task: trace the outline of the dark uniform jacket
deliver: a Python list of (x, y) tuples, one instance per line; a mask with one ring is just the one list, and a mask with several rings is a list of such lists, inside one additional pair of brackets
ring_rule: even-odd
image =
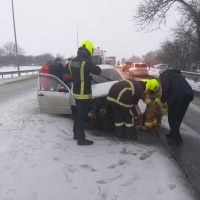
[(64, 72), (63, 68), (63, 64), (59, 62), (55, 62), (53, 63), (49, 66), (49, 70), (50, 74), (51, 74), (57, 77), (61, 80), (63, 80), (63, 76)]
[(145, 84), (142, 82), (135, 81), (134, 79), (125, 79), (121, 81), (114, 84), (110, 89), (108, 94), (107, 99), (109, 102), (113, 103), (129, 108), (133, 107), (133, 105), (137, 105), (144, 92)]
[(73, 59), (69, 63), (65, 68), (65, 72), (67, 73), (71, 73), (73, 77), (73, 95), (75, 99), (91, 99), (92, 97), (91, 85), (92, 79), (92, 74), (99, 75), (101, 74), (101, 69), (100, 67), (93, 64), (91, 60), (91, 57), (88, 52), (87, 49), (81, 47), (81, 48), (78, 49), (78, 56)]
[(171, 105), (174, 100), (178, 98), (180, 98), (184, 96), (191, 96), (191, 99), (193, 99), (194, 95), (191, 87), (189, 84), (181, 74), (181, 71), (177, 69), (167, 69), (159, 76), (162, 88), (162, 90), (161, 103), (165, 103), (167, 100), (168, 105)]

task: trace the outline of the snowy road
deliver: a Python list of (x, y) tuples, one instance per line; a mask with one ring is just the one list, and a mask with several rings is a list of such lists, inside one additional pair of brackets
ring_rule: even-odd
[(25, 93), (8, 100), (0, 103), (1, 112), (0, 127), (0, 200), (64, 200), (68, 199), (73, 200), (155, 200), (192, 200), (199, 199), (191, 188), (180, 168), (168, 152), (163, 146), (161, 140), (156, 136), (154, 132), (140, 133), (140, 139), (135, 142), (117, 139), (112, 133), (104, 133), (96, 131), (87, 131), (87, 137), (95, 141), (93, 146), (78, 146), (72, 138), (72, 129), (73, 123), (72, 119), (64, 116), (43, 114), (39, 112), (35, 86)]

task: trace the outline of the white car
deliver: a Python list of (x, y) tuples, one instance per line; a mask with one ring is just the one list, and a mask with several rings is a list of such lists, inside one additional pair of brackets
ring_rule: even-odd
[[(122, 80), (125, 76), (121, 71), (117, 69), (110, 65), (99, 65), (102, 70), (101, 75), (93, 75), (92, 82), (92, 101), (90, 111), (88, 115), (88, 120), (87, 124), (88, 128), (98, 127), (105, 128), (109, 128), (112, 123), (113, 119), (112, 113), (111, 109), (106, 100), (107, 95), (111, 86), (118, 81)], [(74, 116), (76, 109), (75, 101), (73, 97), (72, 89), (55, 76), (48, 74), (38, 73), (38, 88), (37, 92), (39, 108), (41, 112), (45, 113), (58, 114), (69, 114)]]
[(149, 66), (145, 63), (132, 63), (131, 67), (129, 69), (129, 76), (132, 77), (138, 76), (143, 77), (147, 77), (149, 73)]
[(158, 65), (153, 65), (153, 68), (159, 69), (163, 70), (168, 69), (168, 65), (166, 64), (156, 64)]

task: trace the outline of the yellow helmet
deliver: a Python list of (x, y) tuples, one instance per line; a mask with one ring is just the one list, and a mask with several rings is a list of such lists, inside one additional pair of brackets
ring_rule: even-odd
[(151, 83), (150, 86), (149, 90), (154, 91), (154, 92), (158, 90), (159, 88), (159, 84), (157, 80), (155, 79), (151, 79), (150, 82)]
[(146, 84), (145, 91), (144, 91), (145, 93), (148, 89), (149, 91), (150, 85), (150, 80), (148, 79), (144, 79), (140, 81), (147, 83)]
[(79, 49), (80, 47), (84, 47), (91, 53), (89, 54), (93, 55), (94, 47), (92, 42), (88, 40), (85, 40), (80, 44)]
[(153, 91), (154, 91), (154, 92), (158, 90), (159, 86), (159, 84), (157, 80), (155, 79), (144, 79), (140, 81), (147, 83), (146, 84), (145, 92), (149, 91), (147, 90)]

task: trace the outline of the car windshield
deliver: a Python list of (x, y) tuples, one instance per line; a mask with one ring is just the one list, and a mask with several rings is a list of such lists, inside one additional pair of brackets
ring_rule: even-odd
[(146, 64), (135, 64), (135, 67), (146, 67)]
[(107, 82), (114, 81), (118, 80), (118, 81), (122, 80), (121, 76), (119, 75), (115, 69), (102, 69), (102, 71), (100, 75), (93, 75), (92, 80), (92, 84), (95, 84)]

